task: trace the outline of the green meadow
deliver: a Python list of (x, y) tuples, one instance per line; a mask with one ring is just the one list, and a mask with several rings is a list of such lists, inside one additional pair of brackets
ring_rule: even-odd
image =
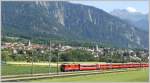
[[(7, 64), (2, 64), (1, 67), (1, 74), (4, 75), (11, 75), (26, 74), (31, 74), (31, 67), (32, 69), (31, 63), (23, 62), (7, 62)], [(35, 63), (34, 61), (33, 66), (33, 74), (38, 73), (48, 73), (49, 71), (49, 66), (48, 62), (44, 62), (36, 63), (38, 62)], [(69, 63), (84, 64), (95, 64), (99, 62), (96, 62), (59, 62), (59, 65), (63, 63)], [(50, 69), (50, 73), (51, 72), (54, 73), (52, 72), (57, 72), (57, 65), (58, 64), (54, 63), (49, 64), (51, 65)], [(100, 62), (100, 63), (104, 63), (102, 62)]]
[[(32, 66), (30, 65), (20, 65), (6, 64), (7, 65), (2, 65), (1, 68), (1, 73), (2, 77), (4, 75), (11, 75), (26, 74), (31, 74), (31, 71), (33, 71), (32, 73), (34, 74), (37, 73), (48, 73), (49, 71), (49, 66), (45, 65), (47, 66), (43, 65), (42, 66), (40, 65), (33, 65), (33, 70), (32, 70)], [(53, 72), (51, 73), (56, 72), (57, 72), (57, 67), (50, 67), (50, 72)]]
[[(49, 78), (33, 80), (29, 80), (29, 81), (38, 82), (73, 82), (71, 81), (76, 82), (94, 82), (92, 81), (97, 82), (148, 82), (148, 77), (149, 79), (148, 73), (149, 73), (148, 69), (139, 69), (136, 71), (132, 71), (120, 72), (112, 73), (100, 74), (92, 75), (76, 76), (69, 77), (57, 78)], [(32, 66), (28, 64), (22, 64), (24, 65), (18, 64), (5, 64), (1, 65), (1, 72), (2, 76), (6, 75), (10, 75), (27, 74), (31, 74), (31, 70)], [(32, 71), (33, 74), (38, 73), (48, 73), (49, 71), (49, 66), (47, 65), (33, 65), (33, 71), (32, 69), (33, 73)], [(50, 68), (50, 72), (53, 73), (53, 72), (57, 72), (57, 67), (55, 66), (51, 66)]]
[(147, 74), (149, 73), (148, 70), (149, 69), (140, 69), (142, 70), (132, 71), (122, 72), (112, 73), (100, 74), (92, 75), (78, 76), (70, 77), (58, 78), (48, 79), (48, 78), (46, 79), (32, 80), (32, 82), (148, 82), (149, 75)]

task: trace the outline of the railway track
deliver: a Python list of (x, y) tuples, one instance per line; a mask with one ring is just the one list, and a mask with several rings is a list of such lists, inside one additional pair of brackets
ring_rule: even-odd
[(112, 73), (119, 72), (124, 72), (129, 70), (110, 70), (104, 71), (96, 70), (94, 71), (85, 71), (71, 72), (66, 72), (52, 73), (48, 74), (50, 73), (36, 74), (31, 74), (33, 75), (29, 74), (19, 75), (3, 76), (2, 75), (1, 80), (2, 82), (6, 82), (15, 81), (13, 82), (18, 81), (33, 80), (35, 79), (50, 78), (66, 77), (73, 76), (88, 75), (97, 74)]
[[(23, 77), (36, 76), (49, 75), (57, 75), (56, 71), (55, 73), (45, 73), (31, 74), (25, 74), (15, 75), (11, 75), (1, 76), (2, 79), (11, 78)], [(59, 72), (59, 74), (71, 74), (69, 73), (73, 74), (71, 73), (84, 72), (93, 72), (91, 71), (77, 71), (73, 72)], [(98, 70), (94, 70), (92, 71), (96, 71)]]

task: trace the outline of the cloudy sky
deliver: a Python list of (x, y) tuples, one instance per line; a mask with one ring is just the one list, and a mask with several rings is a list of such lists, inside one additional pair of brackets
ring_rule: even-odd
[(108, 12), (109, 12), (115, 9), (127, 9), (132, 12), (136, 12), (136, 11), (144, 13), (148, 13), (148, 0), (146, 1), (119, 1), (115, 0), (117, 1), (71, 1), (69, 2), (76, 3), (87, 5), (93, 6), (104, 10)]

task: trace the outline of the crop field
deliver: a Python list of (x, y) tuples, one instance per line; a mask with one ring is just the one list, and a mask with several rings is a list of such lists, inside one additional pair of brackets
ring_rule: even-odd
[(122, 72), (110, 73), (102, 74), (90, 75), (82, 76), (68, 77), (60, 78), (46, 79), (32, 80), (32, 82), (93, 82), (91, 81), (96, 82), (148, 82), (148, 77), (149, 79), (148, 73), (148, 69), (139, 69), (141, 70), (133, 71)]
[[(10, 75), (25, 74), (30, 74), (31, 72), (31, 70), (32, 66), (30, 65), (20, 65), (8, 64), (4, 64), (6, 65), (2, 65), (1, 68), (1, 74), (4, 75)], [(44, 66), (46, 65), (42, 66), (44, 65), (41, 66), (37, 65), (33, 65), (33, 74), (38, 73), (48, 73), (49, 72), (49, 66)], [(51, 68), (50, 71), (51, 72), (56, 72), (57, 70), (57, 68), (56, 67), (50, 67)]]

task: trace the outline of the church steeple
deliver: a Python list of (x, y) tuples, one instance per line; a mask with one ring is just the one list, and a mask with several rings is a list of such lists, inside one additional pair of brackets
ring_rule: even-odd
[(28, 46), (31, 46), (31, 43), (29, 39), (28, 44)]

